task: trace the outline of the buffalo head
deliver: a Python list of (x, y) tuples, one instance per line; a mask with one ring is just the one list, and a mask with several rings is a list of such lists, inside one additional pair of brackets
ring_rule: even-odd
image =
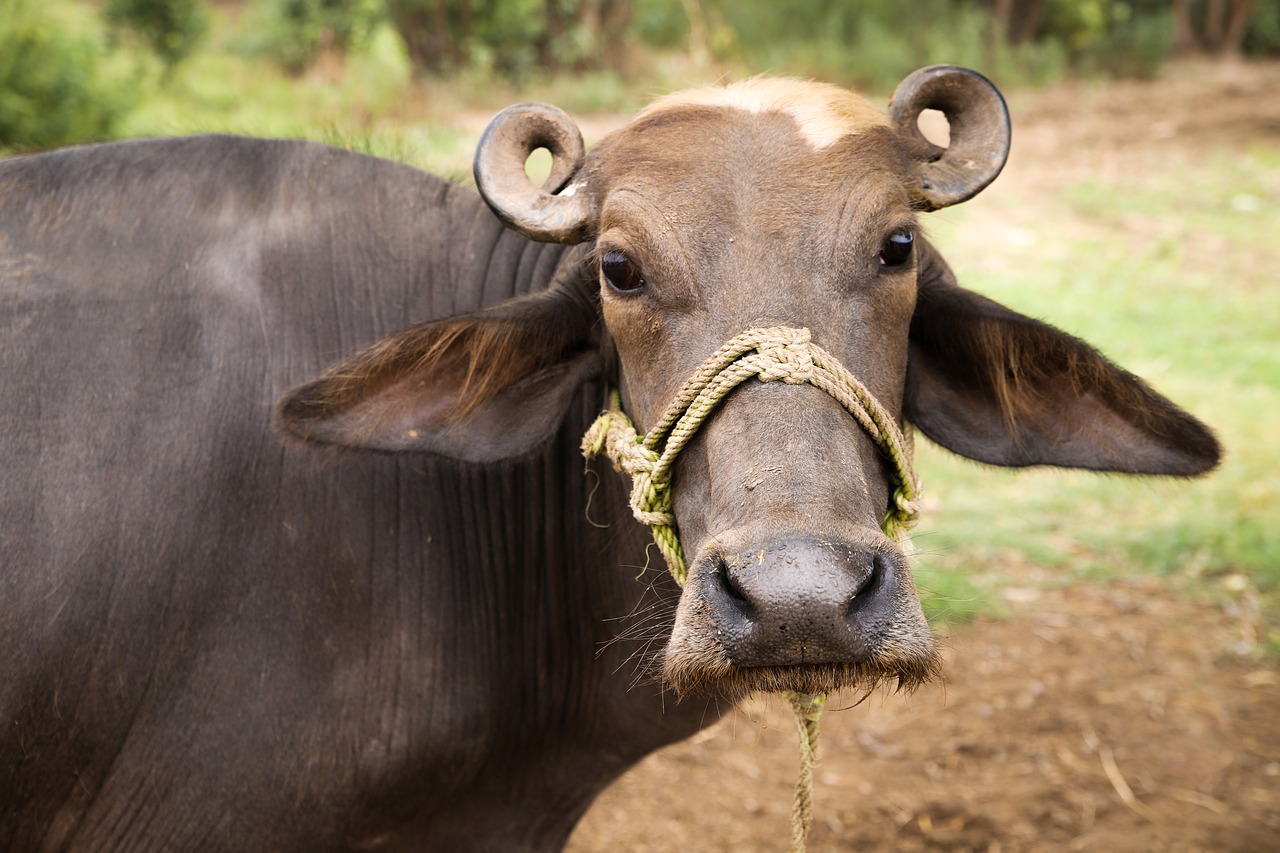
[[(573, 121), (553, 106), (524, 104), (498, 114), (476, 151), (476, 180), (483, 197), (507, 226), (533, 239), (579, 245), (547, 290), (467, 316), (416, 326), (373, 347), (291, 394), (281, 409), (285, 431), (304, 440), (387, 450), (425, 450), (482, 462), (528, 453), (556, 431), (578, 386), (598, 378), (619, 389), (623, 408), (641, 432), (652, 428), (708, 356), (749, 328), (799, 329), (855, 377), (893, 423), (909, 423), (946, 448), (977, 460), (1008, 467), (1043, 464), (1135, 473), (1194, 475), (1217, 463), (1218, 445), (1204, 426), (1085, 344), (957, 286), (950, 269), (921, 233), (917, 215), (970, 198), (997, 177), (1009, 149), (1009, 123), (1003, 99), (987, 79), (963, 68), (935, 67), (912, 74), (894, 94), (887, 117), (854, 93), (821, 84), (767, 78), (680, 93), (661, 99), (587, 153)], [(736, 387), (700, 426), (672, 468), (672, 507), (689, 570), (663, 660), (663, 675), (676, 690), (830, 690), (891, 680), (914, 686), (937, 671), (937, 656), (903, 549), (880, 528), (892, 498), (893, 473), (880, 447), (832, 395), (810, 384), (751, 380)], [(942, 111), (951, 125), (951, 145), (941, 149), (922, 138), (916, 120), (928, 107)], [(553, 152), (553, 172), (541, 188), (529, 182), (523, 164), (537, 147)]]

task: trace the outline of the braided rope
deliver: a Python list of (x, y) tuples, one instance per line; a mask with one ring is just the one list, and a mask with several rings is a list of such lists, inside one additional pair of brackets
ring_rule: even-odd
[(792, 853), (805, 853), (806, 843), (813, 817), (813, 780), (819, 724), (826, 700), (825, 694), (786, 692), (784, 696), (793, 708), (800, 740), (801, 766), (795, 788), (792, 816)]
[[(839, 401), (892, 463), (892, 502), (881, 525), (886, 536), (899, 540), (919, 516), (920, 483), (912, 466), (907, 443), (894, 418), (852, 373), (829, 353), (812, 342), (809, 329), (774, 327), (749, 329), (722, 346), (688, 379), (655, 427), (642, 437), (622, 408), (620, 395), (616, 389), (610, 394), (610, 407), (592, 424), (582, 440), (582, 451), (588, 459), (604, 453), (617, 469), (632, 478), (631, 506), (636, 519), (649, 527), (674, 579), (682, 588), (687, 580), (687, 564), (677, 535), (671, 495), (671, 477), (675, 459), (723, 399), (739, 385), (751, 378), (795, 384), (812, 384)], [(796, 788), (792, 819), (792, 853), (803, 853), (812, 820), (813, 777), (819, 721), (826, 698), (824, 694), (784, 693), (793, 708), (800, 736), (801, 766)]]

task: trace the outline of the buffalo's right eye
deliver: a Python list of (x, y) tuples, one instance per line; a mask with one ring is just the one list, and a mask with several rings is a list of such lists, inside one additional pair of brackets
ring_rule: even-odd
[(889, 267), (901, 266), (911, 259), (914, 239), (911, 231), (901, 231), (890, 235), (883, 245), (879, 258), (882, 265)]
[(612, 288), (621, 292), (631, 292), (644, 287), (646, 283), (635, 264), (623, 252), (612, 250), (604, 253), (601, 258), (600, 265), (602, 274)]

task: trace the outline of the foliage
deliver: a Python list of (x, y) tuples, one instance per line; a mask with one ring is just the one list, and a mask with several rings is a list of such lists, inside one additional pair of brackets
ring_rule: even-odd
[[(227, 20), (215, 8), (215, 25), (219, 27), (217, 41), (225, 50), (200, 50), (182, 65), (171, 84), (148, 91), (147, 96), (121, 123), (120, 135), (143, 136), (217, 131), (251, 135), (322, 138), (331, 133), (350, 133), (363, 137), (388, 121), (400, 125), (410, 120), (399, 113), (405, 102), (411, 73), (401, 40), (385, 25), (376, 28), (364, 43), (337, 62), (327, 62), (303, 75), (287, 74), (274, 59), (260, 56), (261, 41), (247, 43), (239, 28), (222, 27)], [(418, 135), (424, 120), (419, 104), (414, 105), (414, 130), (402, 129), (398, 133)], [(260, 36), (256, 20), (248, 17), (230, 21)], [(446, 138), (440, 122), (422, 128), (421, 134)]]
[[(535, 71), (583, 71), (603, 67), (619, 68), (627, 52), (624, 41), (631, 32), (633, 4), (618, 0), (413, 0), (386, 0), (388, 12), (402, 35), (415, 66), (431, 73), (454, 71), (475, 63), (511, 78), (526, 76)], [(643, 9), (647, 4), (643, 2), (635, 5)]]
[(1103, 73), (1124, 76), (1149, 76), (1156, 72), (1172, 48), (1172, 23), (1166, 4), (1156, 0), (1010, 0), (993, 4), (967, 0), (916, 0), (909, 4), (887, 0), (873, 0), (855, 5), (829, 0), (818, 0), (798, 9), (762, 0), (706, 0), (701, 7), (724, 19), (734, 36), (733, 55), (773, 69), (887, 88), (918, 66), (935, 63), (952, 63), (980, 68), (1004, 85), (1049, 82), (1072, 68), (1088, 74)]
[(102, 13), (115, 36), (126, 30), (147, 45), (170, 68), (188, 56), (196, 47), (208, 28), (208, 17), (200, 0), (106, 0)]
[(1247, 56), (1280, 56), (1280, 0), (1260, 0), (1259, 7), (1243, 42), (1243, 50)]
[[(699, 65), (746, 65), (753, 70), (818, 77), (885, 89), (922, 64), (941, 62), (978, 66), (1004, 85), (1045, 83), (1073, 70), (1087, 75), (1152, 76), (1178, 45), (1179, 33), (1199, 27), (1222, 43), (1238, 31), (1246, 34), (1245, 48), (1257, 53), (1280, 48), (1280, 0), (1091, 0), (810, 0), (799, 5), (770, 0), (341, 0), (265, 0), (272, 11), (269, 52), (297, 73), (326, 48), (348, 49), (384, 14), (400, 35), (415, 69), (434, 75), (479, 71), (517, 82), (564, 72), (606, 71), (629, 76), (648, 51), (682, 52)], [(1256, 25), (1244, 31), (1240, 26), (1256, 6)], [(1213, 12), (1224, 19), (1220, 26), (1210, 24)]]
[(1056, 33), (1068, 43), (1072, 64), (1080, 71), (1087, 74), (1105, 73), (1111, 76), (1147, 78), (1155, 76), (1171, 53), (1174, 41), (1174, 28), (1171, 13), (1163, 0), (1136, 0), (1132, 3), (1113, 0), (1054, 0), (1049, 5), (1045, 24), (1047, 32)]
[[(709, 25), (704, 29), (719, 42), (709, 48), (710, 52), (749, 63), (762, 70), (818, 77), (848, 84), (890, 88), (915, 68), (939, 62), (980, 68), (1006, 86), (1014, 82), (1046, 82), (1061, 75), (1066, 60), (1061, 45), (1051, 39), (1037, 45), (1019, 45), (996, 37), (990, 9), (977, 3), (960, 0), (920, 0), (907, 4), (891, 0), (870, 0), (855, 5), (831, 0), (816, 0), (801, 9), (764, 0), (708, 0), (701, 8), (706, 9)], [(732, 33), (727, 45), (722, 30)]]
[(326, 51), (346, 52), (366, 47), (387, 15), (383, 0), (269, 0), (255, 10), (253, 36), (246, 41), (251, 54), (274, 57), (289, 73), (300, 74)]
[(31, 0), (0, 0), (0, 148), (40, 148), (108, 137), (133, 98), (128, 86), (110, 79), (103, 69), (104, 55), (102, 47), (90, 37), (79, 33), (47, 6)]

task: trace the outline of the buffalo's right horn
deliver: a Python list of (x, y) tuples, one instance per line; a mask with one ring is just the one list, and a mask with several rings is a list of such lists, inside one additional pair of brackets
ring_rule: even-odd
[[(580, 169), (585, 157), (585, 148), (580, 131), (566, 112), (550, 104), (522, 103), (505, 108), (492, 119), (481, 136), (475, 155), (474, 174), (480, 194), (497, 216), (509, 227), (535, 240), (570, 244), (582, 242), (594, 223), (592, 200), (586, 189), (575, 184), (565, 187)], [(534, 186), (525, 172), (525, 164), (530, 154), (538, 148), (547, 148), (552, 154), (552, 172), (541, 188)]]
[[(971, 70), (954, 66), (938, 65), (917, 70), (904, 79), (892, 96), (889, 109), (890, 116), (900, 131), (916, 139), (932, 155), (919, 168), (919, 188), (928, 209), (932, 210), (967, 200), (991, 183), (1001, 171), (1008, 156), (1011, 134), (1008, 110), (1002, 95), (986, 77)], [(919, 114), (926, 109), (937, 109), (947, 117), (951, 133), (950, 146), (944, 149), (927, 141), (918, 127)]]

